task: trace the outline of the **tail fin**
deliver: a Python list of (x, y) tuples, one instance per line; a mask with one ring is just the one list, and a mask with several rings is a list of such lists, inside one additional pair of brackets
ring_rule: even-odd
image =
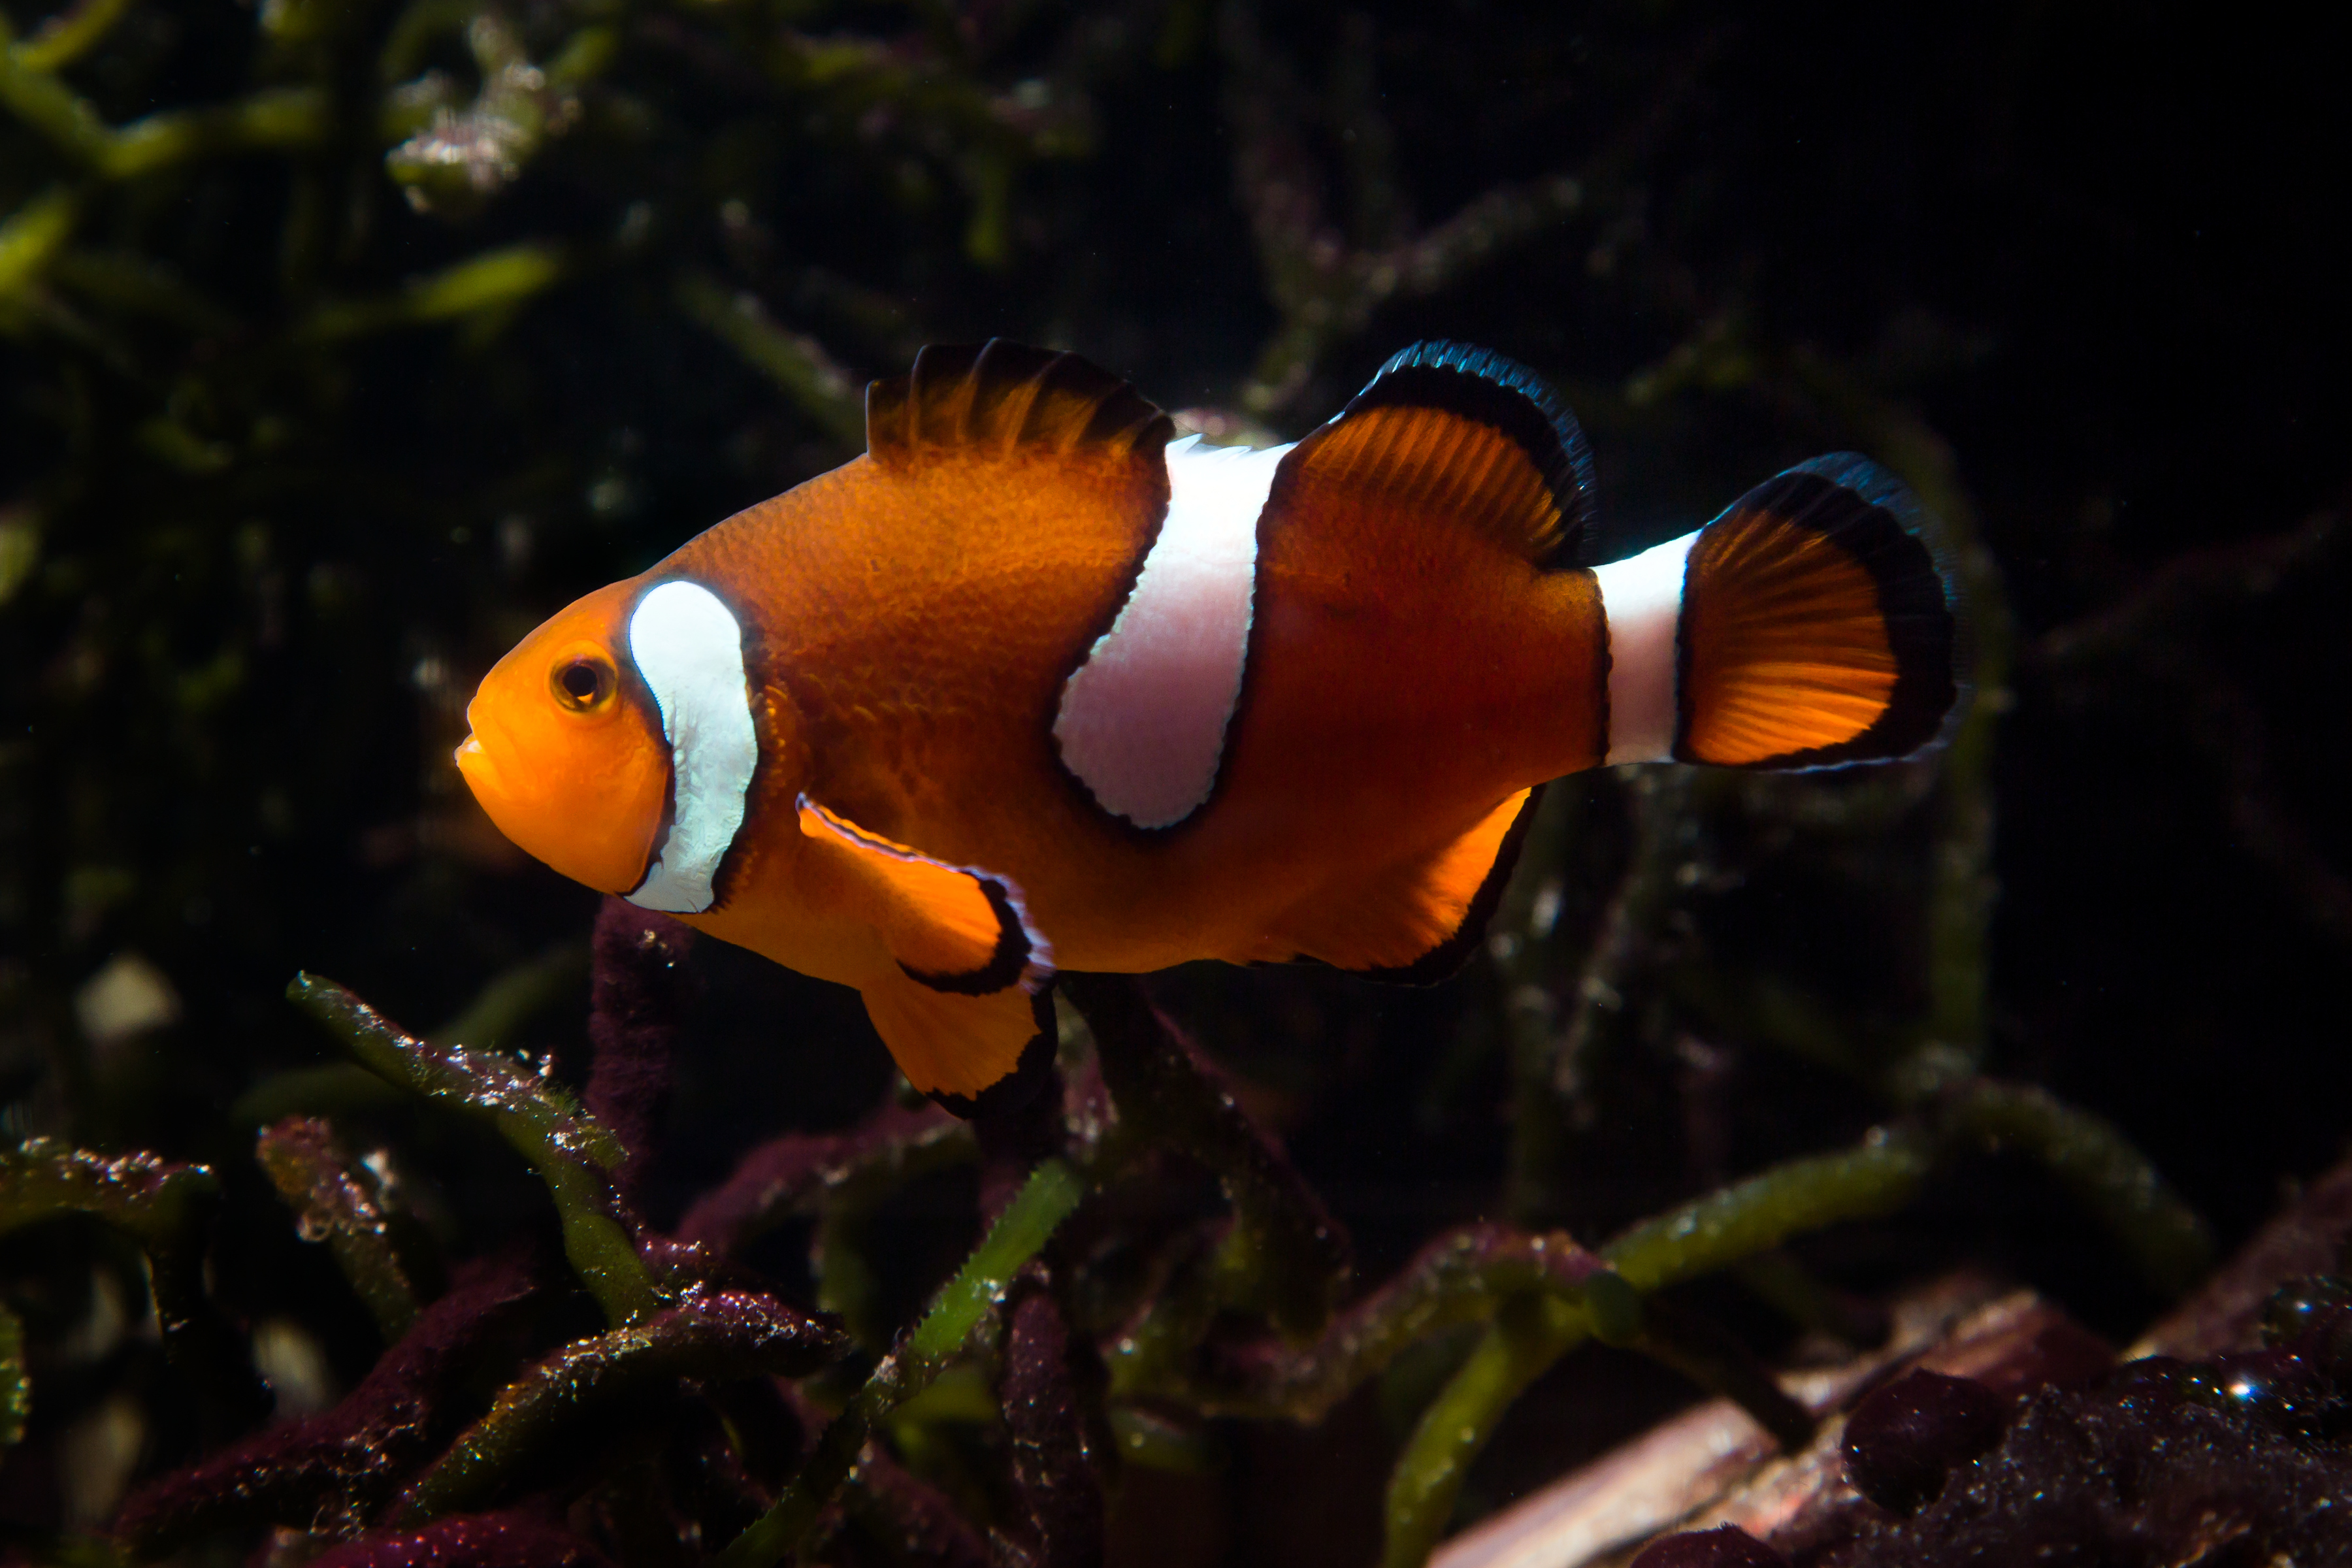
[(1698, 532), (1597, 570), (1611, 632), (1609, 763), (1665, 759), (1739, 767), (1797, 769), (1890, 760), (1934, 743), (1958, 710), (1960, 695), (1955, 583), (1916, 501), (1892, 476), (1863, 458), (1841, 453), (1804, 463), (1756, 488)]

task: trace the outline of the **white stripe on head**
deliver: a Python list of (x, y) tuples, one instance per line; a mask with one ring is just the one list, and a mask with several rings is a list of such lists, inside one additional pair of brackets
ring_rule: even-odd
[(643, 908), (672, 912), (700, 912), (715, 902), (713, 878), (742, 824), (758, 751), (743, 662), (740, 624), (712, 592), (692, 582), (670, 580), (643, 595), (628, 622), (629, 654), (656, 700), (672, 754), (672, 822), (654, 865), (629, 900)]
[(1687, 554), (1699, 535), (1696, 531), (1594, 570), (1601, 595), (1610, 653), (1608, 764), (1670, 760), (1676, 729), (1677, 637)]
[(1262, 450), (1202, 447), (1195, 436), (1165, 448), (1171, 492), (1166, 519), (1124, 605), (1064, 687), (1054, 731), (1064, 763), (1106, 809), (1145, 827), (1166, 827), (1184, 819), (1207, 799), (1217, 775), (1225, 733), (1240, 693), (1251, 626), (1259, 519), (1286, 446)]

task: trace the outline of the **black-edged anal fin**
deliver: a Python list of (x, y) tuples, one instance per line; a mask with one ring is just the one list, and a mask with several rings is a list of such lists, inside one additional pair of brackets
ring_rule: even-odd
[(1588, 552), (1595, 511), (1591, 462), (1583, 434), (1567, 407), (1532, 371), (1491, 352), (1442, 341), (1419, 343), (1395, 355), (1335, 418), (1301, 440), (1281, 463), (1268, 510), (1312, 512), (1370, 504), (1402, 507), (1441, 526), (1476, 530), (1539, 565), (1581, 563)]
[(1467, 832), (1432, 854), (1336, 883), (1279, 916), (1255, 956), (1269, 959), (1308, 958), (1370, 977), (1407, 984), (1430, 984), (1450, 977), (1472, 953), (1502, 896), (1541, 794), (1540, 785), (1509, 796)]

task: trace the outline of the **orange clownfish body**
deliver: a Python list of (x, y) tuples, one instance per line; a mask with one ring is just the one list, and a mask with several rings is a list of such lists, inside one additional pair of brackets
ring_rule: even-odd
[(1293, 446), (1253, 452), (1175, 441), (1166, 416), (1086, 361), (999, 342), (923, 352), (910, 374), (868, 389), (868, 454), (708, 530), (643, 575), (592, 594), (531, 634), (483, 680), (457, 763), (499, 827), (555, 869), (862, 994), (879, 1033), (914, 1085), (961, 1113), (1021, 1094), (1050, 1058), (1047, 989), (1055, 970), (1144, 972), (1202, 957), (1249, 963), (1309, 957), (1362, 973), (1434, 979), (1459, 963), (1500, 892), (1538, 785), (1604, 762), (1675, 761), (1796, 768), (1900, 756), (1932, 742), (1956, 704), (1952, 595), (1900, 486), (1860, 458), (1820, 458), (1763, 484), (1701, 531), (1617, 563), (1594, 565), (1589, 464), (1575, 422), (1529, 373), (1484, 352), (1433, 342), (1400, 353), (1337, 418)]

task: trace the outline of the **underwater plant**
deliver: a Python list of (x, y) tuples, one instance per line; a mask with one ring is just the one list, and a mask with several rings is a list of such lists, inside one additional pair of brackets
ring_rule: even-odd
[[(2347, 1077), (2334, 985), (2352, 916), (2324, 747), (2342, 693), (2340, 491), (2341, 294), (2264, 225), (2341, 202), (2323, 163), (2110, 148), (2113, 126), (2258, 147), (2271, 122), (2206, 85), (2239, 57), (2205, 38), (2105, 74), (2112, 31), (2075, 15), (1764, 24), (1738, 7), (1277, 7), (1195, 0), (856, 6), (797, 0), (15, 1), (0, 31), (0, 1557), (36, 1563), (1423, 1563), (1444, 1539), (1711, 1394), (1763, 1446), (1812, 1456), (1855, 1436), (1862, 1513), (1821, 1538), (1669, 1535), (1649, 1562), (1892, 1561), (2033, 1492), (2072, 1432), (2126, 1453), (2149, 1431), (2263, 1458), (2200, 1472), (2253, 1541), (2288, 1542), (2344, 1465), (2335, 1246), (2243, 1276), (2254, 1302), (2297, 1279), (2262, 1351), (2251, 1309), (2162, 1364), (1996, 1388), (1897, 1382), (1825, 1408), (1793, 1394), (1792, 1365), (1885, 1342), (1914, 1286), (1962, 1262), (2022, 1279), (2121, 1341), (2338, 1147)], [(1422, 992), (1303, 968), (1059, 976), (1048, 1080), (1025, 1108), (961, 1122), (898, 1083), (852, 996), (760, 966), (663, 916), (558, 887), (491, 829), (447, 764), (476, 678), (546, 613), (864, 447), (863, 387), (937, 340), (1064, 344), (1132, 373), (1186, 431), (1257, 446), (1301, 435), (1404, 342), (1491, 341), (1567, 389), (1600, 451), (1601, 524), (1625, 552), (1687, 531), (1748, 480), (1816, 450), (1869, 452), (1953, 530), (1974, 699), (1948, 748), (1869, 773), (1591, 773), (1549, 790), (1465, 973)]]

